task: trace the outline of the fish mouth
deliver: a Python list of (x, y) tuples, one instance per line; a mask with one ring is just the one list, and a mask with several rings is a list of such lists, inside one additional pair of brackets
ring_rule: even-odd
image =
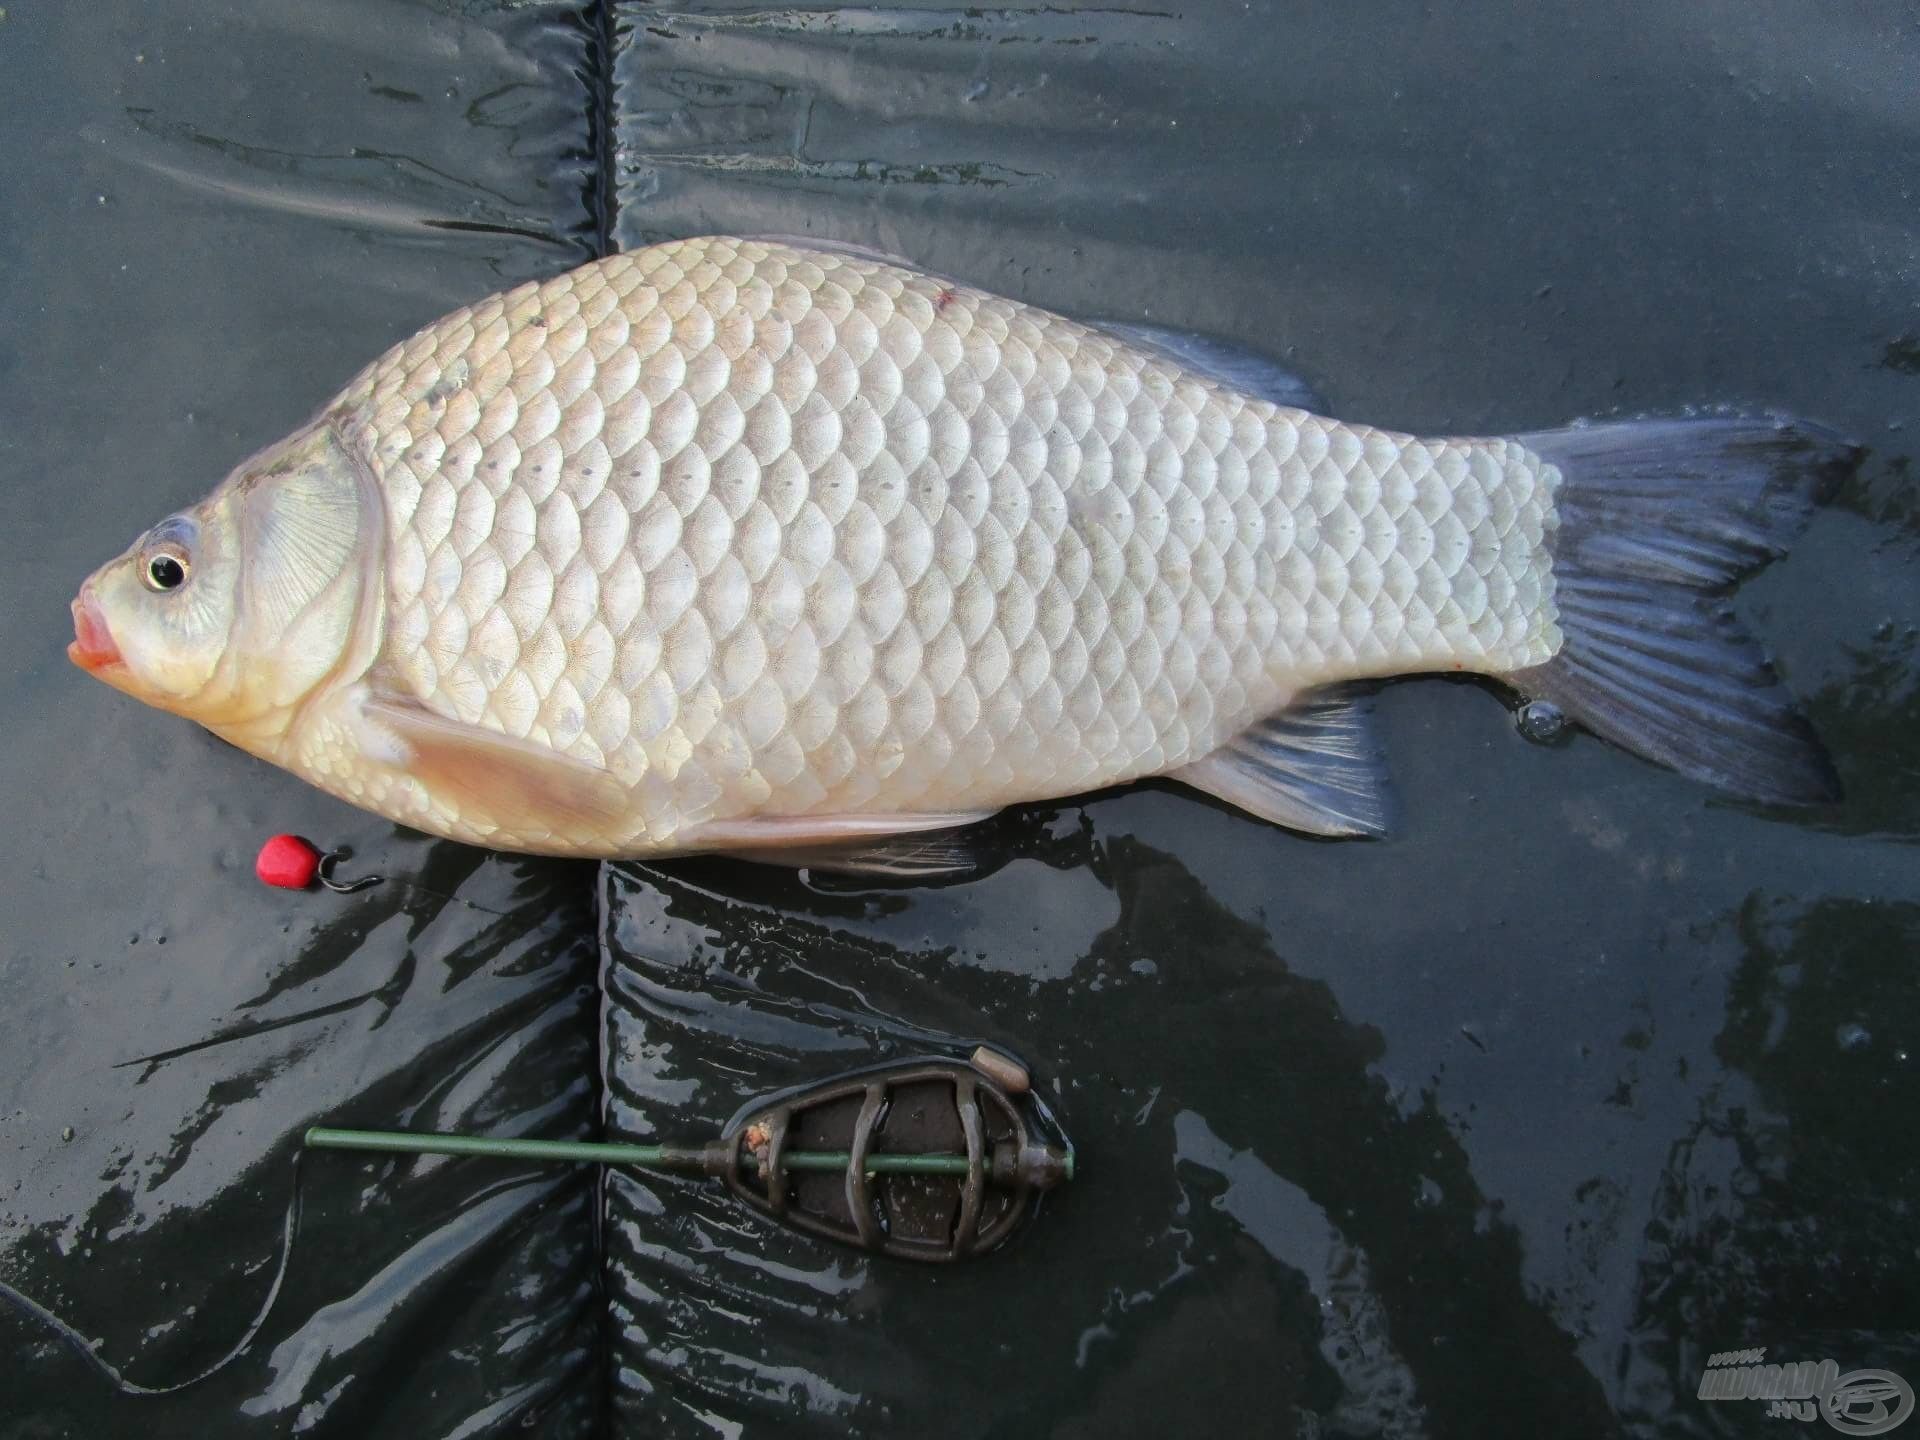
[(113, 637), (91, 587), (84, 587), (70, 606), (76, 635), (67, 648), (69, 660), (89, 673), (100, 677), (107, 672), (125, 667), (124, 659)]

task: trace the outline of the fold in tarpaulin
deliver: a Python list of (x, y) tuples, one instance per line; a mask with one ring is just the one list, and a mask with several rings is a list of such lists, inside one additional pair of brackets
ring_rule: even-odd
[[(1480, 0), (1433, 15), (1262, 7), (457, 3), (105, 4), (0, 10), (0, 95), (30, 99), (12, 111), (0, 393), (18, 555), (0, 574), (11, 684), (0, 690), (0, 874), (0, 1279), (59, 1322), (0, 1308), (0, 1436), (985, 1435), (1688, 1433), (1760, 1414), (1698, 1397), (1705, 1357), (1737, 1348), (1920, 1376), (1907, 1211), (1917, 1160), (1885, 1120), (1915, 1108), (1915, 994), (1902, 959), (1920, 940), (1908, 440), (1916, 432), (1909, 242), (1912, 34), (1817, 5), (1705, 10), (1643, 0), (1607, 17)], [(1721, 400), (1819, 416), (1878, 447), (1862, 481), (1766, 581), (1767, 629), (1854, 795), (1837, 815), (1795, 819), (1729, 807), (1591, 741), (1530, 748), (1480, 690), (1415, 681), (1379, 698), (1404, 825), (1378, 846), (1306, 842), (1161, 786), (1029, 809), (994, 824), (980, 872), (951, 884), (862, 889), (721, 861), (599, 867), (492, 856), (395, 831), (69, 671), (53, 631), (72, 584), (133, 531), (300, 422), (368, 359), (454, 306), (609, 250), (712, 231), (846, 240), (1081, 317), (1189, 327), (1271, 349), (1355, 420), (1481, 434)], [(296, 1139), (309, 1124), (640, 1141), (712, 1135), (755, 1097), (896, 1056), (962, 1053), (981, 1040), (1020, 1056), (1078, 1146), (1079, 1174), (999, 1256), (946, 1268), (883, 1262), (780, 1229), (709, 1182), (468, 1160), (307, 1154), (294, 1181)], [(346, 845), (388, 884), (352, 897), (265, 892), (247, 874), (256, 843), (283, 829)]]
[[(578, 75), (591, 69), (595, 34), (568, 5), (187, 4), (9, 7), (0, 25), (0, 90), (16, 128), (3, 178), (9, 224), (0, 383), (13, 506), (49, 506), (28, 546), (36, 561), (0, 575), (9, 628), (8, 744), (0, 749), (6, 927), (0, 946), (0, 1281), (50, 1312), (55, 1324), (0, 1303), (0, 1437), (592, 1434), (601, 1428), (604, 1382), (592, 1174), (532, 1167), (306, 1156), (296, 1183), (298, 1136), (314, 1122), (379, 1123), (573, 1138), (596, 1128), (593, 867), (507, 858), (423, 841), (322, 797), (182, 722), (122, 701), (65, 664), (53, 635), (60, 593), (167, 509), (195, 501), (239, 458), (296, 425), (367, 359), (462, 299), (587, 258), (595, 240), (593, 142)], [(268, 891), (251, 874), (259, 841), (288, 828), (354, 847), (355, 867), (395, 878), (353, 897)]]

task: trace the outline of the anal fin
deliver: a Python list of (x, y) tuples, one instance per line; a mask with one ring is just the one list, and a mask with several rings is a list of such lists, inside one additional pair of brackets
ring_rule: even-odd
[(1290, 829), (1323, 836), (1381, 836), (1390, 828), (1391, 802), (1383, 755), (1371, 728), (1371, 696), (1345, 687), (1330, 687), (1307, 694), (1288, 709), (1247, 730), (1202, 759), (1164, 777), (1214, 796), (1252, 815)]

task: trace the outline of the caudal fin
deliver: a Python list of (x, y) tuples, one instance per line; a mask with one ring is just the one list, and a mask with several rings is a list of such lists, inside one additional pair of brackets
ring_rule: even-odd
[(1621, 746), (1744, 799), (1810, 805), (1839, 798), (1839, 780), (1823, 747), (1782, 686), (1763, 652), (1726, 607), (1725, 597), (1738, 579), (1783, 553), (1818, 504), (1859, 464), (1860, 450), (1831, 432), (1802, 422), (1719, 418), (1609, 423), (1516, 437), (1562, 471), (1551, 573), (1565, 645), (1551, 661), (1509, 677), (1524, 694), (1553, 702), (1578, 723)]

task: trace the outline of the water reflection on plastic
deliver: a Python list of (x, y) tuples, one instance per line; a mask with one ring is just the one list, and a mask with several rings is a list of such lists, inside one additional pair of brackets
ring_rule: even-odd
[[(157, 1402), (120, 1397), (44, 1328), (0, 1312), (0, 1339), (18, 1359), (0, 1415), (58, 1433), (376, 1433), (808, 1431), (1155, 1435), (1185, 1415), (1273, 1434), (1710, 1432), (1745, 1419), (1692, 1398), (1708, 1352), (1767, 1344), (1920, 1375), (1910, 1310), (1915, 1010), (1906, 957), (1920, 941), (1912, 435), (1920, 432), (1905, 244), (1911, 102), (1887, 84), (1912, 38), (1817, 6), (1709, 16), (1649, 0), (1622, 19), (1484, 3), (1411, 23), (1399, 13), (900, 6), (380, 5), (14, 8), (0, 32), (0, 91), (36, 95), (49, 147), (19, 146), (23, 263), (0, 379), (19, 474), (87, 480), (86, 508), (25, 506), (4, 592), (18, 614), (57, 614), (75, 575), (167, 497), (186, 502), (415, 324), (599, 246), (717, 230), (854, 239), (1068, 312), (1193, 325), (1281, 351), (1353, 418), (1462, 434), (1557, 424), (1576, 414), (1721, 402), (1823, 415), (1875, 449), (1866, 473), (1750, 596), (1853, 792), (1828, 830), (1719, 803), (1586, 739), (1529, 747), (1482, 690), (1427, 681), (1391, 687), (1380, 705), (1407, 826), (1379, 847), (1310, 843), (1156, 788), (1008, 817), (981, 873), (952, 886), (861, 890), (712, 861), (601, 873), (584, 868), (500, 860), (397, 836), (137, 707), (83, 694), (29, 623), (16, 627), (0, 766), (18, 818), (0, 848), (18, 884), (0, 988), (1, 1095), (0, 1276), (69, 1320), (134, 1383), (174, 1384), (225, 1355), (273, 1282), (299, 1128), (318, 1121), (553, 1135), (704, 1133), (762, 1093), (890, 1056), (988, 1039), (1024, 1057), (1081, 1149), (1081, 1175), (1006, 1252), (933, 1276), (783, 1233), (709, 1187), (482, 1163), (308, 1157), (287, 1281), (255, 1344), (203, 1385)], [(251, 842), (285, 827), (343, 842), (396, 883), (354, 898), (236, 899)], [(609, 30), (619, 50), (604, 108), (581, 104)]]

